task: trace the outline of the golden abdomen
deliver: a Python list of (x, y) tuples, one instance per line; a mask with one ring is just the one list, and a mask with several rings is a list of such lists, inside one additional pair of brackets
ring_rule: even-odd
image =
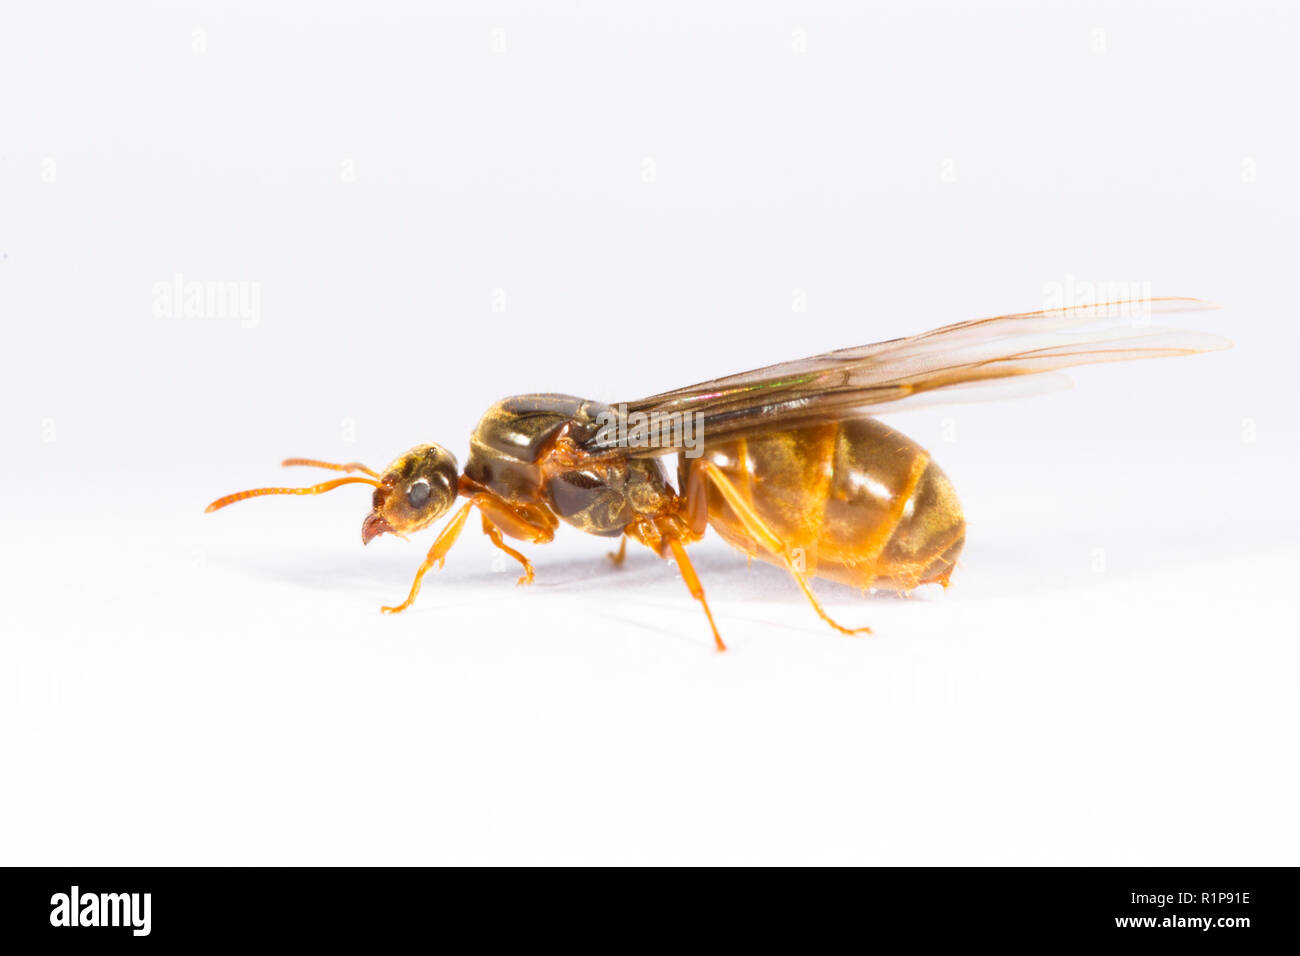
[[(873, 418), (861, 418), (705, 444), (704, 456), (722, 470), (766, 525), (802, 560), (807, 573), (865, 589), (874, 586), (905, 590), (930, 581), (946, 584), (964, 541), (965, 523), (955, 491), (945, 475), (916, 443)], [(709, 524), (734, 547), (783, 567), (784, 559), (758, 546), (716, 487), (709, 487)]]

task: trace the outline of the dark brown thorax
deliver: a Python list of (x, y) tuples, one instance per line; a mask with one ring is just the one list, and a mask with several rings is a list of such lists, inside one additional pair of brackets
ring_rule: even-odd
[(608, 405), (562, 394), (535, 394), (509, 397), (493, 405), (483, 416), (470, 439), (470, 453), (465, 469), (466, 479), (513, 505), (545, 505), (559, 518), (588, 534), (615, 537), (641, 519), (661, 515), (675, 508), (676, 495), (658, 458), (633, 458), (617, 453), (586, 455), (578, 447), (593, 437), (602, 424), (601, 416), (613, 413)]

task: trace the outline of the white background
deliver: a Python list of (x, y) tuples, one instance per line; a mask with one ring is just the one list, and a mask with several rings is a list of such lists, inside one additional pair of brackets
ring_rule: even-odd
[[(0, 317), (4, 329), (0, 683), (0, 860), (6, 863), (714, 862), (1296, 864), (1297, 572), (1296, 274), (1300, 201), (1295, 6), (1278, 3), (879, 4), (853, 13), (832, 5), (656, 3), (476, 4), (439, 12), (361, 4), (7, 4), (0, 28)], [(358, 543), (370, 490), (254, 501), (208, 516), (202, 506), (230, 490), (326, 478), (276, 467), (286, 454), (384, 463), (415, 442), (440, 441), (461, 457), (478, 414), (501, 395), (545, 389), (616, 401), (787, 358), (921, 331), (954, 320), (1040, 307), (1054, 282), (1131, 282), (1226, 303), (1185, 323), (1230, 337), (1237, 348), (1203, 357), (1079, 370), (1075, 390), (1020, 402), (922, 411), (890, 420), (932, 451), (961, 492), (971, 530), (950, 591), (926, 587), (909, 601), (821, 585), (831, 611), (877, 636), (848, 640), (823, 627), (782, 572), (747, 563), (711, 536), (694, 553), (730, 654), (713, 653), (704, 620), (670, 565), (639, 549), (615, 572), (600, 541), (567, 529), (534, 557), (538, 584), (522, 590), (474, 525), (405, 616), (377, 612), (402, 597), (431, 537)], [(156, 318), (153, 287), (175, 277), (259, 283), (259, 320)]]

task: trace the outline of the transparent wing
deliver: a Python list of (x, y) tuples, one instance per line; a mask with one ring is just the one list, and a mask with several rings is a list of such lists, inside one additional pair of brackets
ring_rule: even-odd
[[(671, 414), (690, 415), (708, 440), (725, 439), (739, 434), (907, 409), (920, 404), (974, 400), (1040, 391), (1068, 384), (1068, 378), (1058, 373), (1040, 381), (1007, 382), (1079, 365), (1194, 354), (1229, 347), (1231, 343), (1215, 335), (1150, 325), (1150, 315), (1206, 310), (1218, 306), (1189, 297), (1115, 302), (1015, 314), (958, 323), (910, 337), (840, 350), (707, 381), (624, 404), (630, 417), (640, 413), (664, 423)], [(656, 447), (639, 447), (634, 435), (627, 450), (634, 454), (663, 454), (678, 450), (681, 442), (664, 441), (670, 430), (658, 427)], [(628, 433), (604, 428), (584, 447), (593, 452), (621, 447)]]

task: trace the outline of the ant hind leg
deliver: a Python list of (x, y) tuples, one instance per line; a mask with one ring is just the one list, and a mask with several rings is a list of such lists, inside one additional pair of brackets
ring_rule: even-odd
[(870, 634), (870, 627), (848, 628), (835, 621), (822, 607), (792, 549), (775, 533), (771, 530), (720, 469), (707, 460), (701, 460), (697, 466), (708, 479), (712, 481), (757, 544), (773, 554), (781, 556), (789, 572), (795, 579), (804, 595), (820, 618), (835, 630), (847, 635)]

